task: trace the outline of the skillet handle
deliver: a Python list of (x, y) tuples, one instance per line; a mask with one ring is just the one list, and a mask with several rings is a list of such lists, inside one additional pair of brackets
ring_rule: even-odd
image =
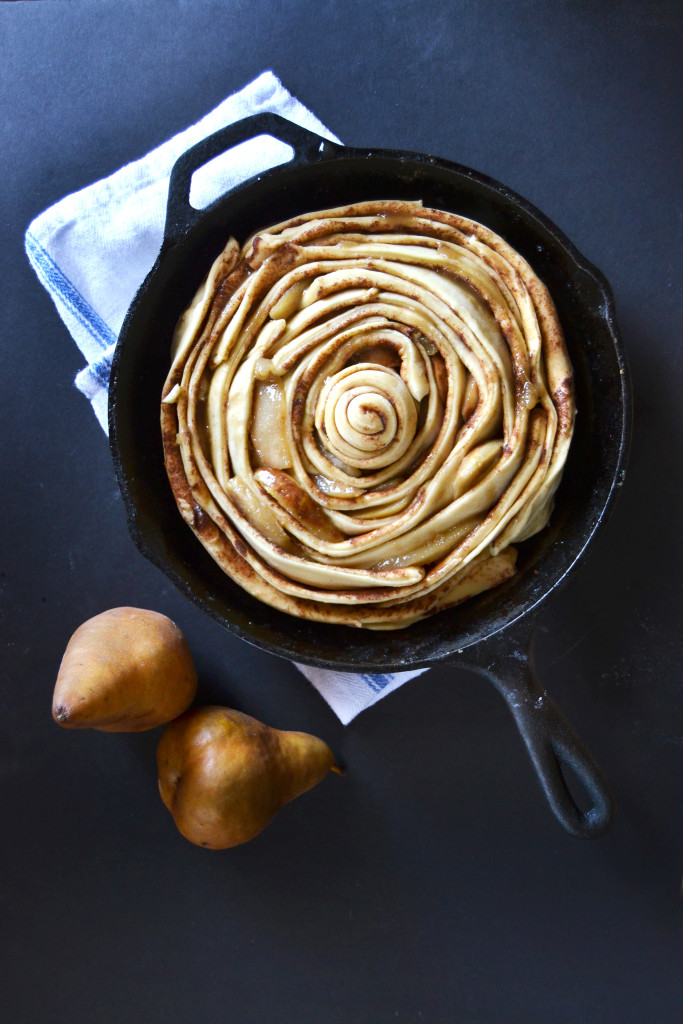
[[(569, 833), (580, 838), (591, 838), (601, 836), (610, 825), (615, 812), (615, 802), (608, 780), (539, 681), (533, 661), (533, 637), (536, 622), (525, 623), (523, 629), (511, 637), (508, 630), (475, 649), (477, 657), (473, 663), (466, 655), (464, 660), (473, 669), (489, 679), (504, 698), (514, 718), (551, 809), (557, 819)], [(574, 775), (587, 794), (590, 804), (585, 811), (579, 807), (567, 784), (563, 769)]]
[(226, 126), (202, 140), (183, 153), (174, 164), (170, 178), (164, 234), (164, 247), (173, 247), (200, 220), (205, 211), (193, 208), (189, 202), (191, 180), (194, 172), (206, 163), (237, 145), (263, 134), (267, 134), (290, 145), (295, 153), (290, 163), (295, 166), (330, 154), (341, 146), (275, 113), (264, 112), (250, 116)]

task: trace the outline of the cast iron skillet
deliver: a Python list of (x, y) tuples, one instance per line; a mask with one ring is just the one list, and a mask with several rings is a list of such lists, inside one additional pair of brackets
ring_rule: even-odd
[[(550, 221), (517, 194), (483, 175), (448, 161), (415, 153), (349, 148), (334, 144), (274, 114), (258, 114), (217, 132), (181, 156), (171, 175), (164, 240), (157, 261), (135, 297), (122, 328), (112, 367), (109, 410), (112, 455), (134, 542), (194, 603), (239, 637), (285, 659), (336, 669), (379, 673), (431, 665), (453, 658), (490, 678), (512, 711), (553, 812), (568, 832), (583, 837), (600, 835), (611, 821), (614, 805), (608, 782), (535, 677), (530, 644), (541, 604), (578, 564), (604, 522), (622, 482), (630, 430), (630, 397), (627, 367), (615, 320), (613, 298), (606, 282)], [(458, 607), (397, 632), (376, 632), (298, 620), (254, 600), (222, 573), (179, 516), (164, 470), (159, 425), (159, 400), (168, 365), (170, 341), (175, 323), (230, 234), (242, 241), (255, 230), (304, 212), (365, 199), (414, 199), (479, 220), (506, 238), (530, 263), (551, 291), (564, 327), (575, 374), (578, 410), (576, 432), (550, 527), (521, 546), (519, 574), (511, 581)], [(189, 188), (194, 171), (235, 144), (268, 133), (292, 146), (293, 160), (247, 181), (200, 212), (189, 204)], [(577, 799), (566, 783), (568, 769), (586, 790)]]

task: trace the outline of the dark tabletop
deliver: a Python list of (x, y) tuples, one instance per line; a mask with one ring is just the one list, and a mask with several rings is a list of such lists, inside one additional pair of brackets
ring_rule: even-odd
[[(683, 361), (680, 288), (681, 6), (675, 2), (498, 2), (253, 0), (232, 2), (98, 0), (1, 4), (2, 321), (2, 665), (0, 767), (1, 1018), (13, 1024), (338, 1024), (448, 1024), (672, 1024), (683, 1019), (681, 880), (683, 873), (683, 719), (680, 516)], [(154, 148), (268, 67), (347, 144), (423, 151), (463, 163), (505, 183), (543, 210), (611, 281), (634, 385), (634, 434), (629, 468), (615, 512), (586, 563), (545, 607), (535, 645), (540, 676), (613, 782), (620, 812), (606, 836), (585, 842), (566, 835), (547, 807), (509, 712), (490, 684), (461, 668), (441, 664), (343, 726), (296, 668), (239, 640), (197, 610), (135, 549), (129, 535), (105, 436), (72, 380), (84, 361), (24, 257), (22, 232), (43, 208)], [(200, 673), (199, 701), (229, 704), (279, 727), (307, 730), (324, 738), (347, 768), (289, 806), (250, 844), (217, 854), (194, 847), (178, 834), (156, 791), (155, 750), (160, 730), (134, 735), (61, 731), (49, 714), (55, 677), (68, 637), (85, 618), (116, 604), (150, 607), (170, 615), (186, 633)]]

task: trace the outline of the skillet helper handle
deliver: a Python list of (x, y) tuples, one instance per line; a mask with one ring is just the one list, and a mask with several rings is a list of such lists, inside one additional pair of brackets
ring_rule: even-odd
[(170, 178), (164, 234), (164, 247), (173, 247), (201, 219), (205, 211), (196, 209), (190, 205), (190, 188), (193, 174), (204, 164), (241, 143), (261, 135), (269, 135), (291, 146), (295, 153), (289, 164), (296, 165), (317, 159), (341, 147), (292, 121), (272, 112), (262, 112), (228, 125), (197, 143), (180, 156), (173, 167)]
[[(488, 678), (504, 698), (514, 718), (551, 809), (562, 826), (573, 835), (580, 838), (591, 838), (601, 836), (610, 825), (615, 812), (615, 802), (608, 780), (540, 682), (536, 673), (533, 658), (533, 635), (535, 622), (511, 638), (508, 634), (484, 645), (487, 656), (470, 666)], [(574, 799), (563, 773), (563, 768), (575, 776), (587, 795), (591, 805), (583, 811)]]

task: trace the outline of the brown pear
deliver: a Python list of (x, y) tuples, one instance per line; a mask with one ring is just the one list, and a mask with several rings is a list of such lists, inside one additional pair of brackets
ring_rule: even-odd
[(67, 728), (91, 728), (110, 732), (141, 731), (165, 724), (183, 712), (193, 700), (197, 685), (197, 676), (187, 642), (179, 628), (167, 617), (154, 611), (129, 607), (119, 607), (105, 611), (82, 624), (69, 640), (59, 670), (54, 693), (52, 710), (55, 721)]
[(189, 710), (166, 728), (158, 745), (157, 760), (160, 793), (180, 832), (192, 843), (212, 849), (223, 849), (248, 842), (263, 830), (282, 806), (319, 783), (330, 769), (338, 771), (331, 749), (320, 739), (307, 733), (276, 730), (247, 715), (225, 707), (207, 706)]

